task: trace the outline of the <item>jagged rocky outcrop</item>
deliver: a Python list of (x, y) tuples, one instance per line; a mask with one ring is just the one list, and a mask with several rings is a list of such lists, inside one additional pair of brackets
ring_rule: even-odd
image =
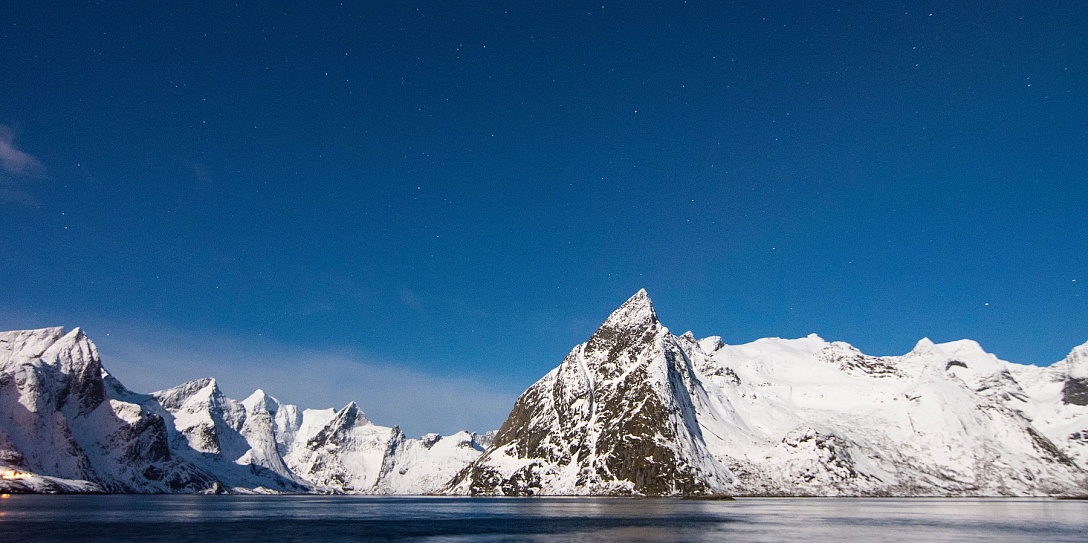
[(465, 431), (445, 438), (431, 434), (422, 439), (408, 439), (397, 429), (373, 425), (353, 402), (341, 410), (303, 410), (283, 404), (259, 390), (241, 402), (224, 396), (213, 378), (201, 379), (147, 395), (130, 391), (103, 369), (96, 348), (81, 330), (46, 329), (0, 333), (0, 490), (54, 492), (332, 492), (418, 494), (436, 491), (456, 472), (478, 455), (487, 441)]
[(528, 389), (519, 399), (485, 455), (460, 474), (450, 487), (455, 493), (519, 495), (548, 494), (642, 494), (646, 495), (711, 494), (729, 485), (728, 472), (712, 461), (697, 421), (696, 405), (703, 403), (690, 361), (659, 321), (644, 290), (638, 293), (608, 318), (587, 343), (573, 349), (560, 366)]
[(829, 343), (815, 335), (795, 340), (771, 338), (736, 346), (725, 345), (717, 336), (698, 341), (689, 332), (677, 337), (661, 325), (645, 292), (640, 291), (610, 316), (585, 344), (575, 347), (557, 368), (530, 387), (519, 399), (494, 441), (481, 457), (462, 470), (447, 487), (449, 493), (479, 495), (610, 494), (665, 495), (1044, 495), (1085, 493), (1088, 450), (1088, 408), (1083, 407), (1081, 379), (1088, 376), (1088, 347), (1079, 347), (1067, 360), (1048, 368), (1011, 364), (997, 359), (969, 340), (937, 345), (923, 339), (910, 354), (896, 357), (870, 357), (843, 343)]
[(169, 446), (169, 428), (163, 417), (140, 404), (112, 394), (114, 387), (108, 387), (95, 346), (79, 328), (67, 333), (59, 327), (39, 330), (0, 333), (0, 469), (44, 476), (40, 481), (30, 476), (14, 479), (22, 488), (39, 484), (54, 490), (92, 490), (114, 492), (165, 492), (206, 490), (216, 483), (215, 477), (180, 458)]
[(1088, 343), (1075, 349), (1063, 363), (1065, 375), (1062, 391), (1062, 401), (1067, 404), (1082, 406), (1088, 406)]

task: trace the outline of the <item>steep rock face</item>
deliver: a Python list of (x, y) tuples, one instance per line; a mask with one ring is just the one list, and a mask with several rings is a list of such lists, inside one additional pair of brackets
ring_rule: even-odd
[[(88, 365), (93, 363), (76, 357), (84, 353), (90, 354), (78, 334), (73, 334), (58, 346), (65, 333), (60, 327), (40, 330), (9, 332), (0, 335), (0, 409), (7, 416), (0, 419), (0, 457), (15, 465), (33, 471), (54, 472), (58, 478), (83, 479), (91, 474), (90, 461), (85, 451), (75, 440), (67, 420), (60, 411), (64, 408), (70, 412), (71, 389), (81, 387), (73, 382), (72, 369), (73, 358)], [(64, 353), (64, 346), (70, 346), (75, 353)], [(83, 373), (83, 369), (77, 366), (76, 373)]]
[(1073, 350), (1063, 363), (1067, 371), (1062, 390), (1062, 401), (1067, 404), (1081, 406), (1088, 406), (1088, 344), (1084, 344)]
[(288, 457), (288, 462), (297, 473), (308, 480), (313, 481), (318, 488), (337, 488), (347, 492), (366, 492), (375, 486), (383, 462), (390, 449), (392, 441), (399, 437), (399, 429), (379, 426), (372, 424), (354, 402), (335, 413), (331, 420), (305, 441), (305, 445), (295, 448), (296, 453)]
[(283, 478), (305, 484), (305, 480), (297, 476), (285, 462), (284, 455), (292, 444), (300, 420), (295, 406), (282, 406), (277, 400), (259, 389), (240, 403), (246, 415), (238, 431), (249, 447), (235, 462), (242, 464), (257, 465), (269, 470)]
[(214, 477), (175, 457), (168, 446), (168, 428), (161, 417), (130, 401), (127, 393), (116, 386), (108, 386), (96, 348), (79, 328), (66, 333), (60, 328), (0, 333), (0, 412), (7, 416), (0, 417), (0, 465), (47, 476), (43, 481), (76, 481), (54, 485), (58, 489), (82, 488), (87, 490), (137, 492), (200, 491), (214, 485)]
[(464, 432), (444, 437), (437, 434), (429, 434), (419, 439), (407, 438), (398, 427), (386, 427), (373, 424), (354, 402), (339, 410), (307, 410), (303, 416), (304, 422), (296, 431), (296, 438), (285, 461), (293, 472), (314, 486), (314, 490), (321, 492), (346, 492), (368, 494), (429, 494), (438, 491), (458, 471), (484, 451), (475, 434)]
[(237, 459), (249, 447), (238, 431), (245, 420), (245, 413), (235, 401), (227, 399), (221, 392), (215, 380), (210, 377), (189, 382), (168, 390), (152, 393), (150, 397), (173, 417), (175, 427), (187, 446), (195, 451), (212, 455), (222, 455), (231, 460)]
[(423, 440), (406, 438), (398, 429), (371, 424), (354, 402), (337, 413), (331, 410), (304, 410), (280, 403), (260, 390), (240, 402), (223, 395), (214, 379), (198, 379), (167, 390), (144, 395), (130, 391), (103, 369), (95, 345), (78, 329), (66, 334), (62, 327), (37, 330), (0, 333), (0, 471), (19, 475), (0, 479), (0, 490), (51, 492), (304, 492), (415, 494), (434, 492), (483, 450), (475, 434), (459, 433), (447, 438), (432, 435)]
[(1032, 426), (1056, 446), (1059, 451), (1082, 467), (1088, 467), (1088, 405), (1083, 401), (1085, 386), (1088, 381), (1088, 342), (1075, 348), (1064, 360), (1045, 368), (1026, 366), (1010, 365), (1010, 374), (1021, 386), (1022, 397), (1016, 402), (1009, 402), (1010, 406), (1023, 412), (1032, 422)]
[(216, 477), (216, 485), (210, 490), (221, 491), (237, 490), (264, 492), (303, 492), (309, 489), (305, 481), (293, 475), (277, 452), (277, 438), (274, 425), (267, 423), (279, 404), (259, 391), (245, 401), (239, 402), (223, 395), (214, 379), (206, 378), (188, 382), (173, 388), (146, 395), (133, 395), (134, 401), (140, 401), (145, 409), (162, 417), (167, 422), (171, 450), (180, 457)]
[(659, 323), (645, 292), (639, 292), (608, 318), (588, 342), (575, 348), (557, 368), (529, 388), (518, 400), (491, 447), (455, 477), (446, 490), (458, 494), (615, 494), (682, 495), (721, 493), (748, 495), (1046, 495), (1085, 492), (1086, 409), (1077, 403), (1082, 348), (1051, 368), (1021, 366), (1000, 361), (969, 340), (938, 344), (922, 339), (911, 353), (894, 357), (869, 357), (845, 343), (829, 343), (815, 335), (795, 340), (770, 338), (739, 346), (726, 345), (716, 336), (699, 341), (689, 333), (674, 337)]
[(728, 473), (710, 460), (696, 417), (698, 387), (691, 364), (673, 336), (660, 324), (645, 291), (640, 291), (614, 312), (587, 342), (573, 349), (560, 366), (529, 388), (519, 399), (485, 455), (460, 473), (449, 488), (458, 493), (521, 495), (544, 494), (634, 494), (649, 495), (708, 494), (721, 491), (729, 481)]
[(391, 453), (384, 459), (380, 475), (374, 489), (377, 494), (403, 494), (420, 493), (419, 489), (426, 489), (422, 493), (435, 493), (443, 488), (458, 471), (480, 456), (488, 442), (487, 437), (467, 432), (459, 432), (450, 436), (441, 436), (437, 434), (428, 434), (419, 439), (406, 439), (399, 433), (395, 442), (391, 444)]

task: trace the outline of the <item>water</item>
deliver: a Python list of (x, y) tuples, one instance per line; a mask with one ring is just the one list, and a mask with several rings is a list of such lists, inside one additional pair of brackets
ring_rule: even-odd
[(1088, 541), (1088, 501), (1031, 499), (745, 499), (712, 502), (669, 499), (577, 498), (412, 498), (317, 496), (71, 496), (13, 495), (0, 499), (0, 542), (68, 541), (259, 542), (417, 541), (438, 542), (498, 541), (675, 542), (731, 541), (756, 542), (804, 541), (808, 543), (881, 541), (1080, 542)]

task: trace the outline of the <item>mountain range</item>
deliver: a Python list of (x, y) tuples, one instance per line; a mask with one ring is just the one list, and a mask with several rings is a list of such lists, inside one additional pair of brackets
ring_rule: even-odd
[(259, 390), (242, 401), (226, 398), (210, 377), (146, 395), (128, 390), (104, 369), (95, 347), (80, 329), (53, 328), (0, 333), (0, 492), (288, 492), (381, 494), (737, 496), (1014, 496), (1088, 494), (1088, 343), (1077, 347), (1065, 359), (1045, 368), (1002, 361), (968, 339), (938, 345), (924, 338), (905, 356), (867, 356), (848, 344), (810, 336), (798, 339), (767, 338), (741, 345), (726, 345), (721, 338), (673, 334), (659, 321), (646, 291), (639, 291), (612, 314), (590, 338), (521, 395), (498, 432), (406, 437), (398, 428), (374, 425), (354, 402), (340, 409), (303, 409), (282, 403)]
[(241, 402), (224, 396), (213, 378), (200, 379), (150, 394), (132, 393), (103, 368), (95, 346), (80, 329), (49, 328), (0, 333), (0, 490), (7, 492), (116, 492), (155, 493), (282, 492), (420, 494), (438, 490), (460, 469), (480, 455), (491, 437), (462, 432), (449, 436), (427, 435), (415, 440), (406, 437), (398, 428), (374, 425), (354, 402), (340, 409), (304, 409), (281, 403), (259, 389)]

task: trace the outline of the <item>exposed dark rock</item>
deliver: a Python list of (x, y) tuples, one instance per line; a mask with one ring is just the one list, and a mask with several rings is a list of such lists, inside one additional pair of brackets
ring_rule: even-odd
[(902, 374), (893, 362), (885, 358), (868, 356), (853, 350), (847, 350), (834, 346), (829, 346), (820, 351), (817, 355), (821, 361), (837, 365), (845, 371), (851, 373), (861, 373), (875, 377), (896, 377)]
[(995, 397), (1003, 401), (1016, 400), (1024, 402), (1028, 401), (1028, 397), (1020, 385), (1012, 375), (1006, 370), (1001, 371), (988, 377), (982, 378), (975, 390), (982, 395), (990, 397)]
[(442, 436), (436, 433), (433, 433), (424, 435), (421, 439), (421, 443), (425, 448), (429, 449), (442, 439)]
[(845, 483), (863, 476), (857, 472), (854, 461), (849, 451), (849, 444), (837, 436), (816, 431), (810, 428), (802, 428), (788, 434), (782, 441), (785, 446), (793, 448), (812, 448), (817, 463), (811, 469), (802, 471), (797, 474), (799, 484), (811, 483), (821, 477), (829, 478), (832, 485), (841, 486)]
[(167, 430), (163, 418), (153, 413), (144, 415), (134, 424), (123, 429), (118, 441), (122, 443), (128, 443), (125, 457), (129, 462), (141, 461), (158, 462), (171, 460)]
[(1075, 467), (1076, 463), (1059, 449), (1056, 445), (1029, 425), (1026, 430), (1032, 439), (1035, 445), (1038, 449), (1047, 453), (1053, 461)]
[(1084, 378), (1073, 378), (1071, 377), (1066, 379), (1062, 392), (1063, 403), (1084, 406), (1088, 406), (1088, 379)]
[(946, 371), (954, 367), (961, 367), (967, 369), (968, 367), (965, 362), (957, 360), (951, 360), (946, 363)]
[[(520, 397), (487, 452), (455, 477), (450, 487), (463, 483), (471, 494), (533, 495), (542, 492), (550, 469), (569, 470), (574, 462), (575, 486), (597, 492), (654, 496), (712, 494), (705, 476), (680, 451), (698, 450), (702, 439), (690, 394), (698, 387), (692, 366), (682, 347), (695, 348), (692, 337), (672, 338), (658, 321), (648, 297), (641, 291), (616, 310), (582, 347), (574, 349), (555, 372), (532, 386)], [(492, 455), (504, 455), (529, 462), (505, 476), (487, 462)]]

